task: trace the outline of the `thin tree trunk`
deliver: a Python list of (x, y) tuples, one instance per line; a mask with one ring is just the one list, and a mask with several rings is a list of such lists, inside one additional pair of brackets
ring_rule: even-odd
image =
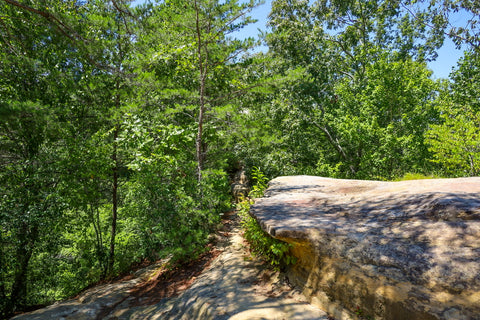
[(197, 54), (199, 62), (199, 103), (198, 128), (196, 140), (196, 147), (197, 169), (197, 178), (200, 183), (202, 176), (203, 164), (204, 160), (203, 147), (203, 127), (206, 105), (205, 93), (206, 85), (207, 64), (208, 54), (204, 56), (202, 53), (203, 41), (201, 32), (200, 27), (200, 14), (198, 5), (197, 0), (194, 1), (196, 16), (196, 26), (197, 48)]
[(114, 132), (113, 152), (112, 154), (113, 166), (112, 173), (113, 177), (112, 186), (112, 218), (111, 229), (110, 248), (108, 262), (108, 274), (111, 275), (113, 274), (114, 265), (115, 257), (115, 244), (116, 234), (118, 203), (118, 167), (117, 140), (119, 132), (119, 126), (117, 125)]
[(105, 252), (104, 248), (103, 241), (100, 224), (100, 218), (99, 214), (98, 205), (95, 205), (95, 207), (91, 206), (90, 208), (91, 214), (92, 224), (94, 228), (96, 239), (96, 248), (97, 258), (99, 262), (102, 267), (102, 270), (100, 276), (101, 279), (105, 279), (108, 271), (107, 268), (107, 263), (105, 259)]
[[(119, 170), (118, 147), (118, 143), (117, 141), (120, 130), (120, 124), (116, 122), (115, 127), (113, 134), (113, 146), (112, 159), (113, 163), (112, 174), (112, 220), (111, 224), (110, 247), (108, 261), (108, 275), (113, 275), (115, 258), (115, 247), (116, 233), (118, 210), (118, 189), (119, 185), (118, 180)], [(120, 96), (119, 92), (120, 88), (120, 83), (117, 79), (116, 86), (116, 92), (115, 105), (118, 111), (120, 107)]]
[(309, 120), (318, 128), (325, 133), (325, 135), (330, 143), (336, 150), (341, 157), (348, 163), (350, 170), (354, 176), (356, 174), (356, 170), (352, 163), (351, 159), (347, 155), (340, 144), (338, 140), (331, 135), (329, 131), (326, 127), (319, 124), (311, 119)]
[[(203, 97), (201, 95), (200, 102), (200, 106), (198, 120), (198, 128), (196, 142), (196, 147), (197, 169), (197, 178), (199, 182), (200, 182), (202, 178), (203, 162), (204, 161), (203, 156), (204, 156), (202, 151), (203, 139), (203, 125), (205, 108), (204, 101)], [(204, 89), (204, 84), (201, 84), (200, 92), (201, 90), (201, 93)]]
[[(2, 311), (6, 311), (5, 309), (6, 307), (7, 297), (5, 289), (4, 272), (0, 272), (0, 318), (2, 317), (6, 317), (6, 315), (2, 313)], [(3, 248), (0, 248), (0, 265), (5, 265), (4, 262), (5, 259), (3, 255)], [(0, 235), (0, 243), (3, 243), (1, 236), (1, 232)]]
[(28, 229), (29, 227), (25, 222), (22, 226), (22, 230), (21, 234), (24, 238), (21, 240), (20, 244), (17, 248), (16, 253), (17, 260), (19, 265), (15, 272), (14, 281), (11, 290), (10, 299), (8, 308), (7, 312), (15, 311), (15, 308), (19, 306), (24, 306), (27, 295), (27, 274), (29, 262), (31, 258), (33, 251), (33, 240), (31, 239), (36, 239), (36, 228), (30, 231)]

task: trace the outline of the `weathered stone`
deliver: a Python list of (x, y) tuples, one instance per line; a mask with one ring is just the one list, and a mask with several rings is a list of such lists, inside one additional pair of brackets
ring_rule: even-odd
[(234, 182), (231, 185), (231, 190), (234, 197), (234, 199), (235, 203), (239, 203), (242, 199), (243, 197), (247, 197), (250, 190), (249, 186), (248, 185), (248, 179), (247, 177), (244, 169), (242, 169), (235, 174)]
[(52, 305), (48, 307), (14, 317), (15, 320), (43, 320), (50, 319), (73, 320), (84, 320), (101, 319), (103, 313), (107, 310), (113, 309), (119, 304), (129, 297), (129, 290), (139, 283), (139, 279), (132, 280), (119, 283), (109, 284), (98, 286), (86, 291), (76, 299), (60, 302)]
[(154, 305), (131, 308), (127, 304), (123, 309), (121, 305), (105, 319), (142, 319), (187, 320), (197, 319), (208, 320), (248, 320), (263, 319), (278, 320), (282, 319), (295, 320), (325, 320), (329, 319), (325, 312), (305, 302), (304, 297), (298, 292), (283, 284), (278, 278), (279, 274), (272, 274), (263, 264), (260, 260), (249, 258), (244, 246), (244, 241), (240, 234), (240, 230), (236, 226), (232, 231), (232, 235), (222, 254), (213, 261), (209, 268), (197, 278), (194, 284), (188, 289), (175, 298), (163, 301)]
[(248, 196), (249, 190), (248, 186), (239, 184), (233, 184), (232, 187), (231, 187), (234, 198), (235, 203), (239, 203), (242, 199), (243, 198)]
[(480, 178), (441, 179), (394, 182), (343, 180), (306, 176), (282, 177), (272, 180), (264, 198), (258, 199), (250, 210), (266, 231), (274, 237), (293, 244), (292, 252), (299, 260), (288, 272), (291, 281), (303, 287), (303, 291), (311, 300), (339, 319), (348, 319), (352, 314), (361, 313), (379, 320), (414, 319), (480, 319)]

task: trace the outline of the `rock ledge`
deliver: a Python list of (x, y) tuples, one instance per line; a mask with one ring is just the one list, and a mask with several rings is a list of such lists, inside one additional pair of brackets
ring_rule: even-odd
[(291, 281), (303, 288), (303, 292), (315, 303), (339, 319), (350, 319), (355, 312), (377, 320), (416, 319), (480, 319), (480, 178), (439, 179), (392, 182), (344, 180), (307, 176), (292, 176), (273, 179), (263, 199), (258, 199), (251, 209), (251, 213), (268, 233), (274, 237), (293, 244), (292, 252), (299, 260), (288, 272)]

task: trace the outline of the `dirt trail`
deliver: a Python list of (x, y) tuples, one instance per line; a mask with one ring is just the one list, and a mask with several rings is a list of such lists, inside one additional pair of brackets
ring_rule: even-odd
[(259, 259), (252, 259), (244, 243), (236, 216), (232, 216), (226, 223), (226, 229), (219, 234), (217, 244), (209, 256), (205, 256), (194, 265), (167, 273), (163, 272), (160, 264), (152, 266), (137, 273), (134, 279), (93, 288), (73, 300), (66, 301), (14, 318), (23, 320), (44, 319), (158, 319), (166, 320), (181, 319), (190, 320), (194, 319), (237, 320), (243, 319), (314, 320), (326, 320), (330, 319), (325, 312), (307, 303), (301, 293), (291, 288), (287, 280), (280, 274), (269, 269)]

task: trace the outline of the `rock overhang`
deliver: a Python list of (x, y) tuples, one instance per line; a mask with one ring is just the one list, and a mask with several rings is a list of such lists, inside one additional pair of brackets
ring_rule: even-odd
[[(383, 301), (383, 307), (372, 307), (371, 313), (377, 319), (395, 319), (402, 308), (397, 306), (412, 304), (414, 318), (423, 312), (437, 319), (447, 319), (452, 308), (460, 310), (460, 316), (467, 320), (474, 313), (480, 314), (480, 178), (435, 179), (394, 182), (351, 180), (345, 180), (307, 176), (278, 177), (271, 181), (264, 198), (257, 199), (250, 212), (268, 233), (275, 237), (299, 246), (311, 247), (306, 251), (297, 250), (296, 255), (307, 254), (314, 255), (318, 261), (299, 256), (300, 265), (291, 269), (302, 274), (297, 280), (304, 283), (309, 281), (318, 295), (325, 289), (326, 281), (319, 273), (324, 272), (322, 262), (329, 259), (368, 278), (379, 279), (371, 282), (378, 286), (391, 286), (400, 288), (399, 282), (405, 285), (403, 290), (397, 290), (398, 299), (388, 299), (371, 290), (364, 294), (374, 296)], [(317, 275), (317, 284), (312, 284), (312, 273)], [(385, 310), (385, 304), (398, 311)], [(336, 278), (346, 270), (341, 270), (335, 273)], [(362, 297), (355, 297), (360, 305)]]

